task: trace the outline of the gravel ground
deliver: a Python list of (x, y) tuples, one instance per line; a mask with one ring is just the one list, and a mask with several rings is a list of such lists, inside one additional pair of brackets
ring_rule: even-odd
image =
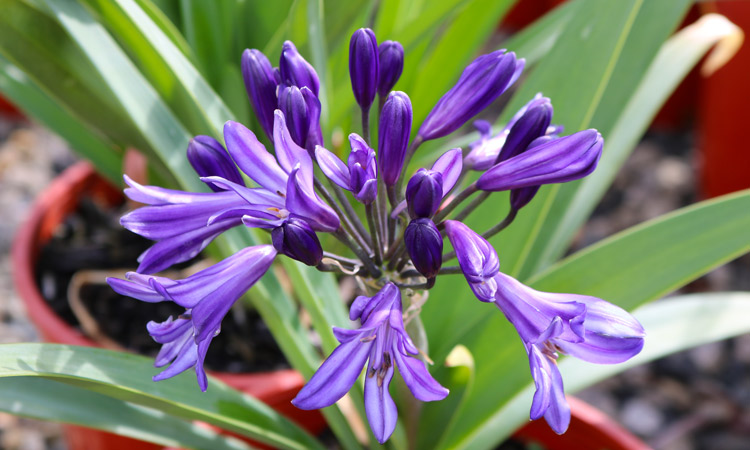
[[(738, 339), (705, 345), (626, 372), (582, 392), (578, 395), (618, 420), (658, 450), (750, 449), (750, 335)], [(0, 343), (34, 341), (36, 336), (13, 289), (10, 273), (9, 252), (14, 232), (20, 224), (33, 199), (61, 169), (75, 160), (62, 141), (40, 127), (0, 119), (0, 218), (0, 302)], [(592, 218), (578, 237), (575, 246), (580, 248), (630, 226), (659, 215), (696, 200), (692, 138), (687, 135), (650, 135), (639, 145)], [(23, 419), (0, 413), (0, 448), (12, 450), (64, 449), (58, 425)], [(685, 288), (683, 292), (733, 290), (750, 290), (750, 257), (745, 257), (716, 270)]]

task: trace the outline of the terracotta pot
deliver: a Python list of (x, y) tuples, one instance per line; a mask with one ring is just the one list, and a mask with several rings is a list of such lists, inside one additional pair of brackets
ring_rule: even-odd
[(548, 450), (599, 450), (603, 449), (612, 450), (647, 450), (651, 448), (596, 408), (574, 397), (568, 396), (567, 398), (571, 408), (571, 423), (566, 433), (558, 436), (548, 425), (544, 419), (529, 422), (514, 434), (513, 438), (525, 443), (536, 443)]
[[(79, 200), (84, 194), (103, 204), (114, 205), (123, 202), (121, 191), (99, 176), (88, 162), (81, 162), (68, 169), (51, 183), (49, 187), (36, 199), (29, 216), (15, 237), (12, 250), (12, 267), (15, 287), (25, 304), (28, 315), (45, 341), (62, 344), (94, 347), (98, 345), (61, 319), (50, 307), (41, 294), (35, 278), (35, 265), (41, 246), (50, 239), (56, 228), (78, 205)], [(241, 374), (210, 373), (229, 385), (259, 399), (313, 433), (317, 433), (325, 429), (325, 421), (318, 411), (303, 411), (293, 407), (290, 402), (303, 385), (305, 379), (295, 370), (282, 370), (273, 372)], [(155, 445), (91, 429), (69, 425), (64, 428), (70, 450), (143, 450), (161, 448)]]

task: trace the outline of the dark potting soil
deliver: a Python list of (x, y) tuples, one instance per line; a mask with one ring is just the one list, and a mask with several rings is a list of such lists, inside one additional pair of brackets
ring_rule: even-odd
[[(123, 207), (106, 208), (85, 197), (76, 211), (60, 225), (49, 242), (42, 247), (36, 268), (37, 281), (43, 296), (54, 310), (68, 323), (81, 329), (79, 321), (71, 308), (67, 293), (72, 276), (80, 271), (118, 269), (135, 270), (137, 257), (153, 243), (122, 228), (118, 219), (125, 211)], [(106, 284), (92, 283), (81, 286), (79, 297), (87, 312), (97, 321), (99, 329), (105, 336), (127, 350), (154, 357), (161, 346), (151, 339), (145, 326), (150, 320), (160, 322), (184, 313), (184, 309), (171, 302), (147, 303), (117, 294)], [(232, 310), (223, 321), (221, 333), (213, 339), (205, 361), (205, 367), (210, 370), (235, 373), (267, 371), (288, 368), (289, 366), (265, 324), (256, 312), (243, 309), (238, 311)]]

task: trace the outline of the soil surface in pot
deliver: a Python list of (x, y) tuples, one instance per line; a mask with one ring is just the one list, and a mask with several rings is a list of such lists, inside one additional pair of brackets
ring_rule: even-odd
[[(161, 346), (153, 341), (146, 330), (148, 321), (164, 322), (169, 316), (178, 317), (185, 310), (171, 302), (147, 303), (117, 294), (103, 281), (105, 275), (123, 277), (126, 270), (135, 270), (137, 257), (153, 243), (119, 226), (119, 218), (127, 211), (123, 206), (112, 208), (106, 207), (89, 198), (83, 198), (77, 210), (58, 227), (53, 236), (41, 249), (36, 268), (37, 281), (43, 296), (54, 310), (68, 323), (80, 329), (91, 338), (106, 347), (124, 349), (153, 357)], [(266, 325), (255, 311), (235, 307), (224, 320), (220, 334), (214, 338), (204, 364), (208, 370), (237, 373), (270, 371), (289, 367)], [(74, 277), (76, 286), (68, 296), (69, 288)], [(192, 261), (176, 268), (185, 268), (196, 262)]]

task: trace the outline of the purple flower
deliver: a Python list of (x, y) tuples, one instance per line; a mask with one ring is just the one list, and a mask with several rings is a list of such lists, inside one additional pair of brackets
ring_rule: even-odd
[(308, 224), (305, 220), (294, 217), (290, 217), (280, 226), (272, 230), (272, 243), (275, 249), (280, 253), (311, 266), (316, 266), (321, 260), (323, 256), (323, 251), (319, 240), (315, 232)]
[(549, 293), (537, 291), (499, 272), (495, 277), (497, 288), (494, 302), (518, 331), (528, 354), (532, 375), (536, 385), (530, 416), (533, 421), (543, 416), (556, 433), (561, 434), (567, 429), (570, 419), (570, 410), (565, 398), (562, 381), (556, 362), (559, 351), (589, 362), (604, 364), (612, 364), (626, 361), (640, 352), (643, 346), (645, 333), (640, 323), (624, 310), (601, 299), (582, 295)]
[(436, 276), (441, 268), (442, 264), (443, 238), (436, 226), (430, 218), (418, 218), (411, 221), (407, 227), (404, 236), (406, 247), (416, 270), (428, 279)]
[[(198, 175), (203, 176), (219, 176), (238, 184), (245, 184), (237, 168), (224, 148), (217, 140), (209, 136), (200, 135), (195, 137), (189, 142), (187, 152), (187, 157), (190, 163)], [(218, 187), (210, 186), (215, 192), (222, 191)]]
[(388, 390), (394, 373), (394, 366), (398, 366), (399, 371), (405, 383), (415, 397), (422, 401), (441, 401), (449, 392), (433, 379), (422, 361), (416, 357), (419, 352), (404, 329), (400, 290), (392, 283), (388, 283), (373, 297), (358, 296), (351, 306), (350, 315), (351, 320), (361, 319), (362, 325), (359, 330), (333, 329), (340, 344), (326, 360), (292, 402), (297, 407), (305, 410), (318, 409), (331, 405), (345, 395), (356, 381), (365, 363), (369, 360), (365, 377), (365, 407), (369, 423), (376, 438), (382, 444), (389, 438), (395, 428), (398, 412)]
[(564, 137), (552, 140), (544, 144), (532, 148), (516, 156), (497, 164), (485, 172), (476, 182), (479, 189), (487, 191), (500, 191), (556, 183), (560, 183), (579, 179), (591, 173), (595, 168), (601, 155), (603, 140), (600, 134), (594, 129), (589, 129)]
[(378, 143), (378, 161), (381, 174), (386, 185), (391, 186), (395, 184), (399, 177), (403, 166), (411, 131), (412, 119), (412, 106), (409, 98), (404, 92), (395, 91), (390, 93), (384, 105), (380, 115)]
[(496, 252), (489, 242), (476, 233), (463, 223), (448, 219), (445, 223), (445, 231), (456, 253), (460, 268), (473, 292), (481, 301), (488, 302), (493, 301), (497, 288), (495, 277), (499, 271), (499, 260)]
[(369, 110), (377, 92), (379, 71), (379, 57), (376, 37), (372, 30), (368, 28), (361, 28), (354, 32), (350, 40), (349, 55), (349, 70), (353, 92), (356, 100), (362, 110)]
[(221, 321), (234, 303), (263, 276), (270, 266), (278, 252), (270, 245), (262, 245), (243, 249), (218, 263), (184, 279), (175, 281), (164, 277), (153, 276), (130, 272), (126, 274), (127, 280), (108, 278), (107, 281), (116, 292), (146, 302), (172, 301), (188, 310), (189, 320), (185, 319), (150, 325), (150, 331), (157, 341), (166, 344), (156, 363), (165, 363), (173, 359), (173, 366), (158, 376), (158, 379), (168, 378), (194, 366), (198, 374), (199, 384), (205, 392), (206, 382), (202, 367), (204, 357), (210, 340), (219, 333)]
[(279, 97), (278, 104), (286, 119), (286, 123), (293, 141), (301, 147), (305, 148), (310, 152), (314, 151), (315, 146), (323, 143), (320, 125), (320, 117), (321, 107), (319, 99), (307, 87), (299, 88), (295, 86), (282, 86), (279, 92)]
[(518, 120), (512, 125), (502, 148), (495, 161), (497, 163), (504, 161), (525, 151), (531, 142), (538, 138), (546, 134), (552, 118), (553, 113), (553, 109), (549, 98), (538, 96), (527, 104), (524, 112)]
[(378, 93), (381, 97), (385, 97), (393, 88), (402, 74), (404, 62), (404, 50), (401, 44), (396, 41), (387, 40), (379, 45), (379, 65), (378, 88)]
[(305, 87), (309, 88), (315, 96), (319, 96), (319, 87), (320, 83), (316, 72), (312, 65), (310, 64), (300, 55), (295, 46), (291, 41), (285, 41), (282, 48), (279, 66), (279, 71), (281, 79), (281, 83), (288, 86), (292, 85), (300, 88)]
[(242, 53), (241, 68), (245, 85), (250, 102), (257, 117), (266, 135), (271, 139), (273, 128), (273, 115), (274, 111), (277, 107), (277, 92), (278, 80), (270, 63), (266, 56), (258, 50), (254, 49), (247, 49)]
[(320, 146), (316, 148), (316, 159), (323, 173), (332, 181), (342, 188), (351, 191), (357, 200), (365, 204), (371, 204), (377, 196), (377, 162), (375, 158), (375, 153), (359, 135), (352, 133), (349, 137), (352, 150), (345, 165), (334, 153)]
[(467, 66), (454, 87), (449, 90), (438, 102), (422, 124), (418, 133), (423, 140), (430, 140), (445, 136), (453, 132), (485, 108), (508, 88), (519, 77), (524, 65), (524, 59), (518, 60), (513, 52), (507, 53), (503, 49), (488, 54), (480, 56)]

